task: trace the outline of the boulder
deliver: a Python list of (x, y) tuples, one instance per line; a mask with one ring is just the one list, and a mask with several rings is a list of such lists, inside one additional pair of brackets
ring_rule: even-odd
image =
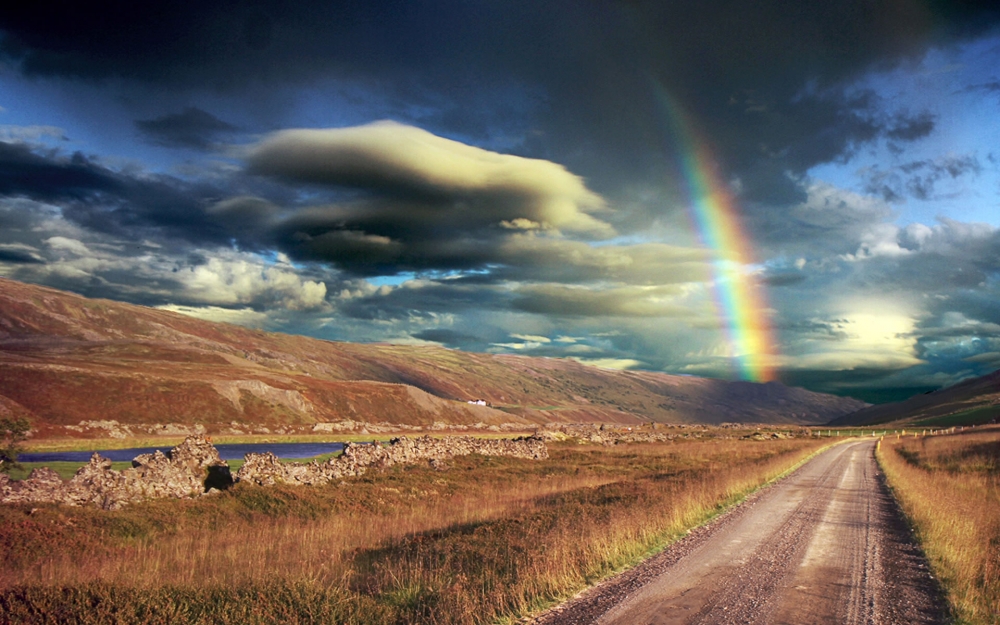
[(50, 502), (57, 502), (61, 497), (63, 482), (59, 475), (53, 470), (45, 467), (32, 470), (27, 479), (19, 481), (8, 481), (7, 487), (4, 491), (4, 501), (13, 503)]

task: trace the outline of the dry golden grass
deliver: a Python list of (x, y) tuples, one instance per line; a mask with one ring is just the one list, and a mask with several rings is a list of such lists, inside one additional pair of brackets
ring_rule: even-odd
[[(158, 501), (116, 512), (49, 507), (0, 509), (0, 557), (8, 563), (0, 576), (0, 613), (13, 621), (42, 622), (31, 616), (55, 611), (76, 622), (167, 621), (181, 609), (187, 622), (264, 622), (277, 618), (289, 624), (319, 619), (355, 623), (481, 623), (514, 618), (565, 597), (659, 549), (757, 487), (795, 465), (825, 442), (800, 439), (759, 442), (725, 440), (599, 447), (565, 444), (553, 446), (551, 460), (536, 462), (505, 458), (459, 457), (447, 473), (410, 465), (325, 488), (238, 486), (218, 496), (195, 501)], [(118, 619), (99, 617), (96, 604)]]
[(961, 624), (1000, 624), (1000, 429), (968, 430), (956, 434), (914, 438), (886, 437), (877, 456), (897, 497), (914, 527), (936, 574), (944, 586), (956, 617)]

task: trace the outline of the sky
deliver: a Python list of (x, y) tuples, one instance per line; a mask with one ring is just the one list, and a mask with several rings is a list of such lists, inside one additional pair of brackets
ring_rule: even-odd
[(781, 383), (878, 402), (900, 399), (1000, 369), (1000, 13), (991, 2), (907, 0), (820, 2), (710, 0), (666, 2), (625, 1), (179, 2), (24, 3), (0, 11), (0, 276), (98, 297), (159, 307), (206, 319), (335, 340), (439, 346), (468, 351), (573, 358), (593, 366)]

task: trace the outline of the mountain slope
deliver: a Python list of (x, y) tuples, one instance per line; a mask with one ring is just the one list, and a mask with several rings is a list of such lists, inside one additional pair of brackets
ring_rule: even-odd
[[(51, 289), (0, 279), (0, 413), (29, 414), (39, 429), (72, 426), (84, 420), (115, 420), (123, 424), (198, 423), (217, 429), (234, 422), (271, 425), (350, 421), (428, 426), (436, 422), (451, 424), (483, 424), (598, 421), (607, 422), (720, 423), (726, 421), (818, 424), (865, 406), (862, 402), (773, 384), (763, 385), (653, 373), (604, 370), (567, 360), (469, 353), (434, 347), (339, 343), (208, 322), (170, 312), (104, 300), (93, 300)], [(485, 399), (491, 406), (470, 405), (473, 399)]]
[(965, 425), (992, 421), (1000, 418), (1000, 369), (990, 374), (961, 382), (953, 386), (933, 392), (915, 396), (901, 402), (871, 406), (857, 412), (843, 416), (831, 421), (830, 425), (865, 425), (886, 424), (938, 426)]

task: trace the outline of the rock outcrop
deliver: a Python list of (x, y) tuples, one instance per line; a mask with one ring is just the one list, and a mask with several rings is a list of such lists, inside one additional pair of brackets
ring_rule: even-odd
[(62, 428), (68, 432), (80, 433), (90, 437), (101, 437), (105, 436), (118, 439), (124, 439), (143, 434), (159, 436), (198, 436), (207, 434), (206, 426), (200, 424), (192, 425), (185, 425), (173, 423), (161, 424), (157, 423), (147, 424), (126, 424), (120, 423), (116, 420), (84, 420), (75, 425), (66, 425)]
[(214, 483), (223, 486), (232, 483), (228, 464), (221, 460), (215, 447), (203, 437), (193, 435), (166, 454), (159, 451), (134, 458), (132, 468), (119, 471), (112, 469), (111, 461), (95, 453), (88, 464), (80, 468), (71, 480), (64, 482), (55, 471), (45, 467), (33, 470), (26, 480), (0, 482), (0, 501), (7, 503), (62, 503), (70, 505), (96, 505), (105, 509), (117, 509), (127, 504), (150, 498), (182, 498), (203, 495)]
[(512, 457), (538, 460), (548, 458), (548, 452), (544, 440), (536, 436), (513, 439), (483, 439), (468, 437), (433, 438), (425, 436), (414, 439), (402, 437), (391, 440), (389, 444), (346, 444), (342, 455), (321, 463), (282, 463), (271, 453), (247, 454), (243, 465), (236, 475), (236, 481), (265, 485), (278, 483), (307, 485), (328, 483), (345, 477), (363, 475), (369, 468), (384, 468), (397, 464), (427, 461), (436, 466), (441, 466), (453, 457), (474, 454)]

